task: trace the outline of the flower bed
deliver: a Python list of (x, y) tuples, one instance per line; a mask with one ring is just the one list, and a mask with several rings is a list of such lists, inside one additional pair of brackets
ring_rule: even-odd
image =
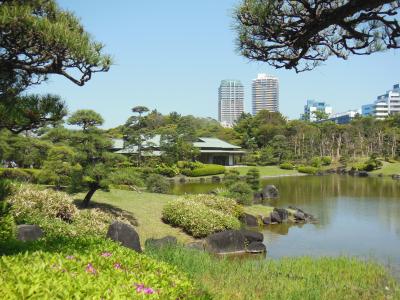
[(70, 245), (56, 251), (46, 252), (42, 251), (24, 252), (11, 256), (0, 256), (0, 289), (2, 299), (123, 299), (196, 299), (195, 290), (190, 280), (175, 268), (123, 247), (113, 242), (100, 239), (80, 240), (85, 244), (84, 248), (79, 246), (79, 239), (71, 240), (72, 244), (78, 244), (75, 249)]

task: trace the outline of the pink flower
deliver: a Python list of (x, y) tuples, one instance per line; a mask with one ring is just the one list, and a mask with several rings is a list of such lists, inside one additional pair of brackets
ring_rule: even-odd
[(96, 270), (90, 262), (86, 267), (86, 272), (89, 273), (93, 274), (94, 275), (97, 273)]
[(153, 294), (155, 293), (154, 289), (147, 287), (144, 286), (144, 284), (135, 284), (136, 288), (136, 292), (138, 293), (142, 293), (143, 292), (145, 294)]
[(109, 252), (108, 252), (104, 252), (100, 255), (103, 257), (109, 257), (113, 254)]
[(119, 263), (115, 263), (114, 266), (115, 269), (121, 269), (122, 267), (123, 266)]

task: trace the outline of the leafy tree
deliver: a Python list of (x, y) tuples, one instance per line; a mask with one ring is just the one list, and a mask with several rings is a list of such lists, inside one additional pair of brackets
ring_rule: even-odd
[(131, 116), (125, 124), (124, 129), (125, 138), (126, 146), (135, 146), (137, 149), (137, 163), (139, 167), (142, 162), (142, 153), (145, 143), (155, 135), (147, 128), (143, 114), (149, 111), (148, 107), (142, 106), (137, 106), (132, 108), (132, 112), (137, 113), (139, 116)]
[(5, 97), (0, 97), (0, 129), (3, 128), (7, 129), (14, 133), (20, 133), (24, 131), (36, 129), (49, 124), (53, 125), (57, 125), (67, 113), (64, 102), (58, 96), (52, 95), (47, 95), (43, 96), (37, 95), (26, 95), (28, 96)]
[(258, 191), (260, 187), (260, 173), (258, 169), (256, 168), (253, 168), (249, 169), (246, 175), (246, 181), (253, 191)]
[(104, 122), (104, 120), (101, 115), (96, 112), (92, 110), (79, 110), (72, 114), (71, 116), (68, 120), (68, 124), (72, 125), (76, 125), (82, 127), (83, 131), (87, 131), (89, 129), (94, 127), (101, 126)]
[(229, 187), (237, 182), (241, 181), (240, 180), (240, 175), (239, 171), (238, 171), (234, 169), (229, 169), (225, 172), (224, 176), (223, 181), (226, 187)]
[(71, 191), (87, 190), (87, 193), (82, 203), (83, 207), (88, 207), (92, 197), (97, 190), (101, 189), (107, 191), (110, 183), (109, 178), (117, 165), (127, 160), (123, 155), (108, 152), (112, 145), (111, 140), (104, 135), (103, 131), (94, 126), (84, 129), (85, 124), (80, 122), (83, 131), (78, 131), (71, 135), (71, 145), (77, 153), (76, 158), (77, 161), (81, 167), (80, 169), (74, 171), (71, 181)]
[(65, 104), (56, 96), (21, 95), (29, 86), (38, 84), (48, 79), (50, 74), (58, 74), (81, 86), (91, 79), (94, 73), (108, 71), (112, 61), (109, 56), (102, 53), (104, 46), (93, 40), (80, 24), (79, 19), (70, 12), (60, 9), (54, 0), (0, 0), (0, 128), (6, 128), (16, 133), (59, 122), (66, 115)]
[(317, 110), (318, 111), (314, 111), (313, 114), (318, 122), (319, 121), (325, 120), (329, 118), (329, 116), (326, 112)]
[(387, 49), (399, 48), (400, 27), (397, 15), (400, 5), (400, 1), (382, 0), (286, 0), (279, 1), (271, 0), (244, 0), (234, 12), (234, 18), (236, 23), (238, 50), (246, 57), (253, 60), (263, 61), (277, 68), (293, 69), (297, 72), (311, 70), (333, 55), (340, 58), (347, 59), (350, 54), (359, 55), (366, 55)]
[(40, 174), (40, 178), (42, 182), (47, 183), (54, 184), (56, 188), (60, 189), (64, 185), (69, 185), (71, 182), (71, 177), (75, 171), (80, 171), (81, 167), (82, 166), (74, 164), (75, 158), (75, 152), (70, 147), (64, 146), (56, 146), (49, 150), (47, 159), (44, 163), (43, 167)]

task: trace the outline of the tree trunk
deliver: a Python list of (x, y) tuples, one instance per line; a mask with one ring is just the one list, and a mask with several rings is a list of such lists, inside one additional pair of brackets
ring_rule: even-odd
[(97, 190), (99, 188), (91, 188), (87, 194), (86, 195), (82, 203), (83, 207), (86, 208), (89, 206), (89, 203), (92, 197)]

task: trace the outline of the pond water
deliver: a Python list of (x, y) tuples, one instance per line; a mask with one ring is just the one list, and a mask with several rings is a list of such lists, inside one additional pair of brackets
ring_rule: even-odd
[[(274, 178), (263, 180), (263, 184), (274, 184), (279, 190), (281, 195), (279, 199), (266, 202), (265, 204), (280, 207), (296, 206), (312, 214), (320, 221), (316, 224), (292, 225), (284, 224), (267, 226), (262, 229), (268, 251), (267, 258), (278, 258), (288, 256), (331, 256), (346, 255), (364, 258), (375, 259), (389, 267), (396, 277), (400, 278), (400, 181), (396, 181), (389, 178), (360, 178), (356, 177), (332, 175), (319, 177), (310, 176)], [(209, 183), (190, 183), (175, 186), (173, 191), (177, 194), (190, 193), (204, 193), (216, 188), (221, 185)]]

